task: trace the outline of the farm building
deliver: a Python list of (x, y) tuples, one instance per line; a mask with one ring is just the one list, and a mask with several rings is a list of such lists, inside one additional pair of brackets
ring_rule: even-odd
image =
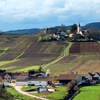
[(28, 86), (28, 80), (27, 79), (25, 80), (16, 80), (16, 85), (19, 86)]
[(54, 81), (55, 81), (55, 78), (53, 77), (38, 77), (29, 79), (28, 78), (24, 79), (23, 78), (21, 79), (20, 77), (20, 81), (18, 78), (16, 81), (16, 85), (20, 85), (18, 86), (22, 85), (21, 86), (25, 85), (28, 86), (26, 85), (33, 86), (46, 86), (50, 84)]
[(69, 73), (67, 74), (60, 74), (57, 78), (57, 80), (61, 83), (67, 84), (68, 82), (72, 81), (76, 81), (78, 83), (82, 82), (82, 75), (75, 73)]

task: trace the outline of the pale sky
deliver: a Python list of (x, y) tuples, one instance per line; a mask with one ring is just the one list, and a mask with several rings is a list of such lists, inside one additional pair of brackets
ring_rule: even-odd
[(76, 23), (80, 23), (79, 22), (83, 25), (87, 23), (94, 22), (99, 22), (100, 16), (100, 0), (0, 0), (0, 30), (9, 30), (31, 28), (44, 28), (52, 26), (60, 25), (63, 24), (68, 25)]

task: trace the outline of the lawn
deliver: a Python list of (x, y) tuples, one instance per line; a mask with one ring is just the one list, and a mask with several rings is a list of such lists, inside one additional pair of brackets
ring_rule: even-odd
[(10, 87), (9, 87), (5, 89), (7, 90), (7, 91), (17, 99), (15, 100), (37, 100), (30, 97), (23, 95), (17, 92), (14, 88)]
[(82, 91), (72, 100), (100, 100), (100, 85), (97, 85), (93, 86), (89, 86), (83, 87), (79, 90)]
[(65, 97), (66, 91), (67, 91), (65, 86), (62, 86), (54, 88), (57, 90), (53, 93), (40, 93), (36, 94), (36, 93), (32, 95), (34, 95), (41, 96), (45, 98), (47, 98), (51, 100), (61, 100), (62, 99), (63, 100), (64, 95)]
[(39, 87), (35, 86), (26, 86), (21, 89), (24, 91), (34, 91)]

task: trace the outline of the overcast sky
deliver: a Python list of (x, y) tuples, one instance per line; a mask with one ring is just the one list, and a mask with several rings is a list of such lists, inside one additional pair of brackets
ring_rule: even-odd
[(90, 22), (96, 22), (100, 20), (100, 0), (0, 0), (0, 30), (12, 30), (17, 29), (34, 28), (44, 28), (52, 26), (60, 25), (62, 24), (69, 25), (75, 23), (79, 23), (79, 22), (83, 25)]

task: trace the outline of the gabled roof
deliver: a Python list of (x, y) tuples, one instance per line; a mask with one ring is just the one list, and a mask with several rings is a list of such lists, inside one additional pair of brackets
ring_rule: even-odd
[(96, 72), (95, 75), (98, 74), (100, 77), (100, 73), (98, 72)]
[(92, 77), (96, 74), (90, 73), (86, 74)]
[(57, 78), (57, 80), (77, 80), (77, 77), (80, 75), (76, 73), (77, 74), (71, 73), (67, 74), (60, 74)]
[(8, 75), (12, 76), (12, 73), (10, 72), (3, 72), (1, 73), (0, 74), (1, 78), (2, 77), (8, 74)]

